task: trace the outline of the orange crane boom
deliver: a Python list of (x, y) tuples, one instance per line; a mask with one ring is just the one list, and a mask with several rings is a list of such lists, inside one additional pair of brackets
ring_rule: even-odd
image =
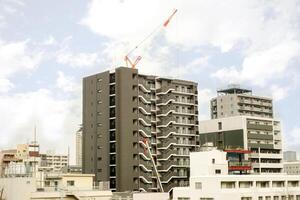
[[(133, 61), (131, 61), (130, 57), (129, 59), (129, 55), (134, 51), (139, 48), (140, 44), (141, 45), (149, 38), (160, 28), (161, 28), (161, 25), (158, 26), (158, 27), (153, 30), (155, 31), (153, 31), (147, 36), (131, 50), (130, 50), (124, 58), (125, 62), (126, 62), (126, 66), (130, 65), (133, 70), (134, 68), (135, 70), (136, 66), (142, 58), (143, 57), (139, 56)], [(177, 12), (179, 10), (175, 9), (173, 12), (163, 24), (162, 28), (166, 28), (167, 27), (171, 20)]]

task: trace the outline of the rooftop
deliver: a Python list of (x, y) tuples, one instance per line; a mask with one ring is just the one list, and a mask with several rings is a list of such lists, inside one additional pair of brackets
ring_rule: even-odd
[(252, 93), (252, 90), (239, 87), (241, 86), (237, 84), (232, 84), (230, 85), (227, 86), (229, 87), (217, 90), (217, 93), (220, 94), (237, 94)]

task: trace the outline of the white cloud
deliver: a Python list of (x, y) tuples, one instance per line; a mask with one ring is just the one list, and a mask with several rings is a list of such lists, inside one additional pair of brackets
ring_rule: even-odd
[(91, 67), (96, 65), (97, 64), (98, 64), (102, 61), (97, 53), (74, 53), (64, 50), (58, 52), (56, 59), (58, 63), (68, 65), (75, 68)]
[(73, 92), (77, 91), (78, 92), (80, 88), (79, 84), (76, 84), (74, 77), (68, 76), (67, 76), (63, 73), (64, 72), (58, 71), (58, 76), (56, 80), (56, 85), (57, 87), (65, 92)]
[(299, 127), (295, 126), (297, 127), (292, 128), (290, 132), (288, 133), (284, 133), (285, 138), (284, 143), (284, 150), (292, 150), (300, 152), (300, 127)]
[(281, 87), (276, 85), (272, 85), (271, 87), (271, 91), (273, 100), (278, 101), (279, 101), (287, 97), (289, 93), (289, 92), (291, 89), (291, 87)]
[(28, 71), (32, 70), (36, 68), (40, 62), (42, 58), (42, 53), (38, 52), (34, 52), (28, 48), (28, 40), (25, 41), (19, 42), (13, 42), (9, 43), (3, 42), (0, 41), (0, 77), (7, 77), (15, 73), (23, 71)]
[(198, 97), (199, 115), (199, 120), (206, 120), (210, 119), (210, 106), (207, 105), (210, 105), (210, 101), (215, 95), (213, 91), (212, 93), (212, 90), (205, 88), (199, 88), (199, 85), (198, 88)]
[[(300, 15), (298, 11), (300, 6), (296, 0), (284, 1), (266, 1), (262, 2), (258, 0), (249, 1), (245, 0), (238, 1), (230, 0), (222, 1), (214, 0), (206, 1), (190, 0), (188, 3), (183, 0), (172, 2), (165, 0), (155, 0), (151, 1), (141, 0), (129, 0), (121, 1), (117, 0), (107, 1), (102, 1), (92, 0), (88, 7), (88, 11), (85, 18), (80, 22), (99, 35), (109, 38), (112, 43), (123, 43), (123, 56), (130, 45), (135, 44), (145, 37), (149, 33), (159, 24), (163, 22), (174, 8), (178, 8), (178, 12), (165, 32), (160, 32), (156, 35), (164, 36), (168, 43), (160, 47), (182, 47), (181, 49), (203, 48), (207, 46), (219, 48), (221, 52), (228, 52), (238, 47), (243, 58), (241, 67), (234, 67), (224, 68), (214, 73), (213, 77), (220, 78), (225, 81), (236, 82), (238, 81), (243, 82), (251, 81), (254, 85), (264, 86), (271, 80), (284, 76), (287, 69), (292, 60), (300, 53), (299, 22)], [(145, 61), (144, 57), (148, 58), (154, 65), (148, 65), (147, 68), (152, 68), (154, 71), (159, 72), (164, 68), (166, 72), (174, 70), (177, 72), (183, 71), (181, 65), (165, 65), (173, 61), (169, 56), (167, 60), (157, 59), (157, 54), (149, 54), (143, 57), (143, 66), (152, 63)], [(148, 42), (146, 46), (152, 46), (155, 42), (152, 37)], [(121, 55), (119, 55), (115, 57), (122, 61)], [(140, 49), (141, 54), (145, 51)], [(175, 52), (169, 52), (170, 55)]]
[(50, 35), (41, 43), (44, 45), (56, 45), (57, 43), (56, 39), (51, 35)]
[(36, 91), (24, 93), (18, 93), (11, 95), (0, 95), (0, 109), (1, 113), (0, 120), (5, 126), (0, 127), (1, 136), (0, 145), (1, 148), (13, 148), (15, 144), (21, 143), (25, 143), (33, 139), (33, 128), (35, 124), (37, 125), (38, 139), (43, 150), (54, 149), (60, 152), (67, 152), (67, 146), (74, 146), (74, 134), (80, 123), (80, 115), (81, 111), (80, 98), (75, 98), (71, 100), (57, 98), (51, 91), (44, 89), (40, 89)]
[(10, 89), (14, 87), (14, 86), (9, 80), (4, 78), (0, 78), (0, 93), (4, 93), (9, 91)]

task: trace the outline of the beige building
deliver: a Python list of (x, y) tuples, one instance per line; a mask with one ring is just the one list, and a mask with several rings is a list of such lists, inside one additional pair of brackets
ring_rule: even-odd
[(4, 178), (0, 179), (0, 188), (3, 188), (3, 197), (8, 200), (80, 200), (110, 200), (112, 196), (112, 192), (108, 190), (103, 190), (98, 187), (94, 187), (93, 182), (93, 175), (89, 174), (48, 174), (42, 177), (43, 184), (40, 184), (40, 179), (35, 178), (23, 177)]
[(49, 151), (45, 154), (41, 154), (40, 156), (41, 162), (39, 166), (39, 171), (52, 172), (62, 172), (62, 169), (68, 166), (68, 155), (59, 154), (55, 154), (53, 151)]
[(17, 158), (16, 153), (17, 155), (17, 151), (16, 149), (12, 149), (10, 150), (2, 150), (0, 153), (0, 177), (5, 175), (5, 170), (11, 162), (18, 162), (21, 160)]
[(76, 133), (76, 165), (78, 166), (82, 166), (82, 127), (80, 127), (80, 128)]
[(211, 100), (211, 118), (213, 119), (241, 115), (260, 117), (267, 118), (274, 118), (273, 109), (273, 103), (271, 98), (253, 95), (252, 90), (240, 88), (240, 85), (231, 85), (225, 89), (221, 89), (217, 91), (218, 96)]

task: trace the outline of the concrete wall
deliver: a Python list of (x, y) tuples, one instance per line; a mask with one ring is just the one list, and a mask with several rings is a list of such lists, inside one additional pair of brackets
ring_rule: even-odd
[(31, 192), (35, 192), (36, 188), (35, 186), (36, 182), (37, 181), (33, 178), (0, 178), (0, 191), (3, 187), (4, 191), (4, 195), (3, 196), (5, 200), (30, 200), (30, 196)]

